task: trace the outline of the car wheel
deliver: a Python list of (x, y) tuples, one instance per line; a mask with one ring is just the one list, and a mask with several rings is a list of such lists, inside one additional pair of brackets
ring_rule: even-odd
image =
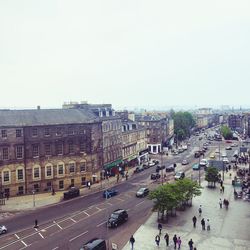
[(4, 230), (3, 229), (2, 234), (5, 234), (6, 232), (6, 230)]

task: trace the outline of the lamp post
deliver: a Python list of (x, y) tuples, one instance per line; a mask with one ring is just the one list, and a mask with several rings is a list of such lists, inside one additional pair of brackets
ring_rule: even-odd
[(35, 190), (32, 191), (33, 197), (33, 207), (35, 207)]
[(200, 149), (200, 145), (201, 141), (199, 141), (199, 186), (201, 184), (200, 175), (200, 167), (201, 169), (200, 162), (200, 151), (201, 153)]

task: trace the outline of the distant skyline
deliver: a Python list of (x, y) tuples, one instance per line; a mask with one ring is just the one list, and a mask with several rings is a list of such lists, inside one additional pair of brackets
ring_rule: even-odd
[(224, 105), (236, 108), (250, 108), (249, 94), (250, 90), (250, 0), (212, 0), (208, 1), (202, 0), (177, 1), (163, 0), (156, 1), (140, 0), (81, 1), (49, 0), (38, 1), (30, 0), (14, 0), (12, 1), (0, 1), (0, 83), (1, 89), (0, 108), (35, 108), (39, 105), (43, 108), (60, 108), (64, 101), (86, 101), (90, 103), (111, 103), (114, 107), (122, 109), (128, 107), (151, 109), (159, 109), (163, 107), (198, 108), (206, 107), (219, 108)]

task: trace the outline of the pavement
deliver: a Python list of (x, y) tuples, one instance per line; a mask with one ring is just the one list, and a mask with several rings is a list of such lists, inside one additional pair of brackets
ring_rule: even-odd
[[(250, 203), (242, 200), (234, 200), (233, 189), (231, 181), (235, 174), (235, 172), (231, 171), (232, 177), (230, 178), (229, 173), (225, 174), (225, 179), (224, 181), (225, 191), (222, 195), (219, 190), (219, 185), (214, 189), (207, 188), (207, 182), (203, 181), (202, 184), (202, 195), (193, 199), (192, 207), (187, 207), (185, 211), (178, 211), (176, 217), (169, 217), (169, 221), (163, 225), (160, 244), (157, 248), (154, 238), (159, 232), (157, 228), (158, 227), (157, 216), (157, 212), (154, 212), (149, 218), (134, 234), (135, 241), (134, 250), (174, 249), (173, 241), (172, 239), (175, 233), (179, 237), (180, 235), (182, 242), (181, 249), (189, 249), (188, 243), (190, 239), (192, 239), (197, 250), (205, 250), (209, 249), (220, 250), (232, 249), (239, 250), (250, 250)], [(211, 231), (202, 231), (200, 222), (201, 218), (209, 219), (211, 227)], [(219, 203), (220, 197), (223, 201), (224, 197), (230, 201), (228, 211), (224, 207), (220, 210)], [(166, 231), (170, 237), (170, 243), (167, 248), (164, 238)], [(197, 217), (197, 223), (196, 228), (193, 228), (192, 219), (194, 215)], [(198, 211), (199, 205), (202, 205), (202, 216), (199, 218)], [(128, 241), (123, 250), (130, 250), (131, 247)]]

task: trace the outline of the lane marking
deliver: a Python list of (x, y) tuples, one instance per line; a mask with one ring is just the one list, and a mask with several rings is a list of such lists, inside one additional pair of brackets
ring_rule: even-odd
[(83, 213), (84, 213), (88, 216), (90, 216), (87, 212), (83, 211)]
[(77, 221), (70, 217), (70, 221), (71, 219), (75, 224)]
[(141, 201), (140, 203), (136, 204), (136, 207), (140, 205), (146, 201)]
[(107, 222), (105, 221), (100, 223), (96, 226), (99, 227)]
[(114, 205), (108, 202), (105, 204), (109, 204), (108, 205), (112, 206)]
[(28, 246), (22, 239), (21, 241), (25, 246), (26, 248)]
[(98, 207), (95, 208), (99, 210), (99, 211), (104, 210)]
[(16, 239), (20, 239), (20, 238), (17, 234), (13, 234), (18, 238)]
[(63, 228), (55, 221), (52, 222), (55, 223), (62, 231)]
[(42, 238), (44, 239), (44, 237), (40, 232), (38, 233), (41, 237)]
[(51, 250), (55, 250), (60, 248), (58, 246), (54, 248)]
[(82, 233), (77, 236), (74, 237), (69, 240), (71, 242), (76, 239), (85, 234), (89, 232), (87, 231), (86, 231)]

